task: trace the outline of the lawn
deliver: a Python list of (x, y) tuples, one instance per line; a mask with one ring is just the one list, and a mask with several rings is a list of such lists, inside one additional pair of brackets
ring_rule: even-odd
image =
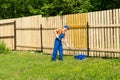
[(120, 59), (112, 59), (94, 58), (86, 58), (83, 60), (76, 60), (72, 57), (74, 56), (63, 56), (65, 60), (61, 61), (58, 60), (53, 62), (51, 60), (51, 55), (47, 55), (39, 53), (31, 52), (14, 52), (10, 54), (0, 54), (0, 80), (120, 80)]

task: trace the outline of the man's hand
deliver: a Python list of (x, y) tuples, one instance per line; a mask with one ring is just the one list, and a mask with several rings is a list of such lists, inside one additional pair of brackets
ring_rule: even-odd
[(68, 47), (70, 47), (70, 46), (67, 41), (67, 39), (63, 40), (65, 41), (65, 45)]
[(56, 37), (59, 38), (59, 37), (56, 33)]
[(66, 46), (70, 48), (70, 46), (67, 42), (66, 45)]

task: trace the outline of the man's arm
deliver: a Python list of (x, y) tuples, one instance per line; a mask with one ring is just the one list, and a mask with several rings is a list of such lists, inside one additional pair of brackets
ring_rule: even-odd
[(55, 29), (54, 32), (57, 38), (59, 37), (57, 31), (58, 33), (59, 29)]
[(68, 43), (66, 36), (64, 38), (64, 42), (67, 47), (71, 47), (70, 46)]

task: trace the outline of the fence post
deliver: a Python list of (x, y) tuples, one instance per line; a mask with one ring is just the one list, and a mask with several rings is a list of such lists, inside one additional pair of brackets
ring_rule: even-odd
[(87, 21), (87, 57), (89, 57), (89, 50), (90, 52), (89, 45), (89, 26)]
[(42, 34), (42, 24), (40, 24), (40, 32), (41, 44), (41, 52), (43, 52), (43, 45)]
[(17, 43), (16, 38), (16, 21), (14, 21), (14, 50), (16, 50), (16, 41)]

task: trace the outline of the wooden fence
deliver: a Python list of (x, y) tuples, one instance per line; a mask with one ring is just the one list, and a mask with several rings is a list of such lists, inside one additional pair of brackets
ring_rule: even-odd
[[(111, 57), (120, 57), (120, 9), (115, 9), (113, 10), (109, 10), (93, 12), (78, 14), (73, 14), (60, 16), (46, 17), (42, 17), (41, 15), (28, 17), (12, 19), (4, 20), (0, 20), (0, 40), (6, 41), (5, 42), (10, 49), (23, 50), (41, 50), (44, 52), (51, 54), (52, 52), (53, 47), (54, 43), (55, 35), (53, 32), (53, 30), (57, 28), (61, 28), (65, 25), (67, 24), (70, 28), (70, 29), (66, 34), (68, 39), (68, 43), (69, 43), (72, 49), (72, 51), (63, 44), (64, 50), (64, 54), (67, 55), (72, 55), (81, 53), (86, 55), (89, 56)], [(7, 39), (2, 37), (6, 35), (7, 36), (14, 36)], [(11, 22), (14, 24), (7, 24), (5, 23), (10, 23)]]
[(4, 41), (3, 42), (8, 45), (5, 45), (8, 47), (6, 48), (14, 49), (15, 51), (16, 47), (16, 42), (15, 33), (16, 29), (15, 31), (16, 24), (15, 20), (14, 22), (3, 23), (1, 24), (0, 22), (0, 41)]
[(85, 53), (86, 55), (87, 45), (87, 25), (88, 17), (87, 13), (83, 13), (81, 14), (75, 14), (65, 15), (66, 24), (69, 25), (70, 29), (68, 32), (68, 36), (67, 34), (68, 38), (68, 43), (70, 44), (71, 48), (76, 49), (77, 52), (72, 52), (74, 53), (69, 52), (65, 52), (70, 54), (67, 55), (77, 53)]
[[(22, 50), (40, 50), (41, 48), (41, 39), (40, 35), (41, 37), (40, 30), (40, 25), (42, 22), (42, 16), (40, 15), (38, 16), (34, 16), (22, 18), (11, 19), (3, 20), (0, 21), (0, 38), (1, 36), (0, 40), (5, 42), (7, 46), (11, 49)], [(6, 38), (3, 37), (7, 36), (6, 37)]]
[(16, 34), (17, 43), (16, 48), (17, 46), (17, 50), (40, 50), (41, 48), (41, 39), (40, 35), (41, 37), (40, 29), (40, 25), (42, 22), (42, 16), (41, 15), (39, 16), (34, 16), (30, 17), (20, 18), (16, 19), (16, 24), (17, 22), (16, 27), (16, 32), (17, 36)]
[(96, 12), (92, 12), (88, 14), (89, 30), (89, 42), (90, 52), (90, 56), (104, 56), (115, 57), (120, 56), (120, 9), (116, 9), (114, 10), (100, 11)]

